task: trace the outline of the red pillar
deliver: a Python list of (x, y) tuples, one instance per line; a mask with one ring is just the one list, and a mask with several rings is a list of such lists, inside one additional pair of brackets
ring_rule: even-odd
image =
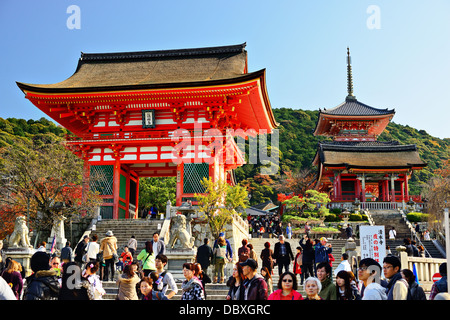
[(357, 177), (356, 179), (355, 196), (355, 198), (359, 199), (360, 201), (362, 200), (361, 193), (361, 183), (359, 179)]
[(406, 201), (409, 201), (409, 189), (408, 182), (409, 178), (408, 174), (405, 174), (405, 191)]
[(181, 163), (177, 165), (177, 175), (176, 194), (176, 206), (181, 206), (182, 202), (183, 186), (183, 174), (184, 170), (183, 163)]
[(121, 167), (119, 158), (116, 158), (114, 166), (113, 177), (113, 219), (118, 219), (119, 217), (119, 203), (120, 183), (120, 173)]
[(135, 218), (138, 218), (139, 214), (139, 176), (137, 176), (136, 181), (136, 197), (135, 201), (136, 205), (136, 211)]

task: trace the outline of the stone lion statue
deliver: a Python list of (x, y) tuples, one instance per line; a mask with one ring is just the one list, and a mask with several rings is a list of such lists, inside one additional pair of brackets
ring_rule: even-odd
[[(168, 245), (169, 248), (182, 249), (188, 249), (192, 248), (194, 244), (195, 238), (190, 235), (186, 228), (187, 226), (188, 220), (185, 215), (181, 214), (177, 214), (171, 218), (170, 239)], [(179, 244), (175, 241), (179, 240)], [(189, 221), (190, 223), (190, 218)]]
[(24, 216), (20, 216), (16, 218), (15, 223), (14, 230), (9, 239), (8, 244), (9, 242), (9, 247), (17, 247), (32, 248), (32, 245), (30, 244), (29, 235), (29, 230), (26, 224), (26, 219)]

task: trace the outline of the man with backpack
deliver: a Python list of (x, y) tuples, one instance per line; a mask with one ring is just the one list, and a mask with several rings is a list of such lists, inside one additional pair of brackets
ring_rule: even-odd
[(401, 263), (399, 258), (395, 256), (386, 256), (383, 261), (383, 272), (385, 277), (388, 281), (387, 288), (386, 287), (387, 300), (411, 300), (411, 296), (408, 284), (406, 280), (402, 278), (401, 272)]
[[(155, 263), (156, 271), (159, 275), (159, 278), (155, 281), (154, 286), (154, 290), (162, 292), (168, 299), (170, 299), (177, 294), (178, 290), (177, 286), (172, 274), (164, 269), (169, 259), (163, 254), (158, 254), (155, 259)], [(170, 292), (169, 290), (170, 287)]]

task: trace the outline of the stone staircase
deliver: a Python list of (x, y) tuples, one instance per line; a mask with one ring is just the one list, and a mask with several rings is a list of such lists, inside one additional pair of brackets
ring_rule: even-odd
[(163, 220), (153, 220), (137, 219), (123, 220), (125, 219), (117, 220), (108, 219), (97, 222), (96, 226), (96, 230), (91, 232), (99, 237), (99, 243), (102, 238), (104, 238), (107, 231), (111, 230), (118, 241), (118, 254), (121, 255), (123, 248), (127, 244), (132, 235), (135, 236), (138, 244), (136, 252), (136, 256), (145, 246), (145, 242), (152, 239), (153, 233), (159, 231), (158, 227), (162, 227)]
[(403, 240), (404, 238), (411, 237), (411, 232), (399, 212), (395, 210), (371, 210), (370, 213), (374, 221), (375, 225), (385, 225), (385, 238), (389, 240), (389, 231), (394, 227), (397, 234), (396, 239), (400, 239)]
[[(145, 220), (138, 219), (134, 220), (102, 220), (97, 223), (96, 230), (91, 233), (96, 234), (102, 239), (107, 231), (111, 229), (118, 240), (119, 255), (132, 235), (136, 237), (138, 244), (137, 255), (144, 247), (146, 241), (151, 239), (154, 232), (158, 231), (158, 224), (162, 225), (162, 220)], [(213, 284), (211, 283), (206, 285), (207, 300), (225, 300), (228, 292), (228, 287), (224, 284)], [(252, 238), (248, 241), (253, 245), (258, 257), (258, 265), (261, 265), (260, 253), (264, 248), (264, 243), (268, 241), (271, 245), (272, 251), (278, 239), (272, 238)], [(342, 249), (345, 245), (346, 240), (338, 239), (331, 239), (328, 241), (332, 244), (333, 250), (333, 255), (335, 259), (333, 263), (333, 270), (339, 265), (342, 252)], [(104, 281), (102, 286), (106, 289), (106, 294), (103, 298), (106, 300), (114, 300), (118, 291), (116, 281)], [(272, 278), (274, 290), (276, 290), (279, 278), (278, 273), (278, 267), (274, 267)], [(296, 249), (299, 245), (299, 239), (286, 239), (291, 245), (294, 257), (296, 253)], [(177, 294), (171, 299), (176, 300), (181, 300), (181, 279), (176, 279), (179, 290)], [(212, 265), (208, 269), (208, 273), (212, 280)], [(298, 291), (304, 296), (303, 286), (299, 286)], [(115, 272), (115, 280), (121, 274)], [(292, 271), (293, 265), (291, 262), (290, 269)], [(227, 279), (231, 274), (226, 274)]]

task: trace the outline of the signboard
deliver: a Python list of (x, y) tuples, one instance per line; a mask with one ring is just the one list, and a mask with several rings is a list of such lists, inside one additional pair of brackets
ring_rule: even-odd
[(154, 109), (150, 109), (148, 110), (142, 110), (142, 124), (143, 128), (155, 128), (155, 111)]
[(435, 282), (439, 281), (441, 278), (442, 277), (440, 273), (435, 273), (432, 277), (432, 281)]
[(367, 258), (371, 258), (373, 259), (382, 265), (384, 257), (386, 256), (386, 249), (385, 230), (385, 226), (360, 226), (360, 241), (361, 255), (361, 259)]

